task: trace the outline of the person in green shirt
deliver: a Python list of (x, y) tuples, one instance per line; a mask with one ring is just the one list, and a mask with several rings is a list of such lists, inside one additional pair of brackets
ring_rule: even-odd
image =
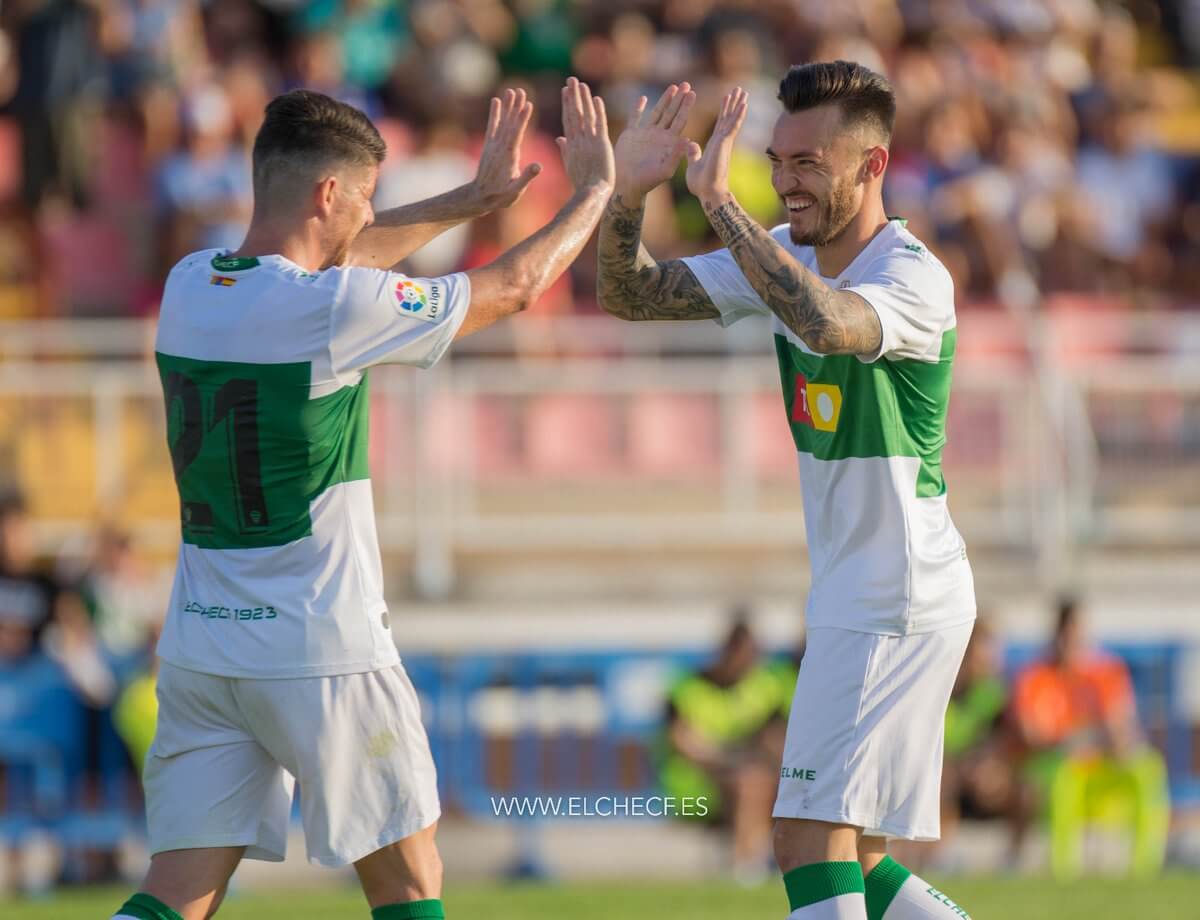
[(795, 684), (796, 670), (792, 663), (765, 660), (744, 617), (737, 615), (713, 662), (701, 670), (681, 675), (673, 684), (668, 695), (668, 714), (661, 781), (665, 795), (694, 800), (692, 814), (731, 829), (734, 876), (744, 881), (761, 880), (767, 872), (772, 830), (771, 815), (783, 747), (785, 722)]

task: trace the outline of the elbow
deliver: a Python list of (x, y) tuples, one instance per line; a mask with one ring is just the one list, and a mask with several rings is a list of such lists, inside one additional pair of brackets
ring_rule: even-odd
[(529, 309), (544, 291), (545, 286), (541, 281), (536, 272), (523, 266), (513, 271), (508, 283), (510, 313), (514, 314), (524, 312)]
[(597, 303), (604, 312), (613, 317), (626, 321), (631, 321), (635, 319), (628, 307), (627, 302), (622, 298), (600, 279), (597, 285)]

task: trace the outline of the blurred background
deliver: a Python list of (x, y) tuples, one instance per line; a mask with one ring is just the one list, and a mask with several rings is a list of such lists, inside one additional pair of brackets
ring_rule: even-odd
[[(519, 205), (448, 233), (412, 257), (408, 271), (430, 276), (484, 263), (544, 223), (570, 191), (553, 144), (560, 82), (573, 72), (604, 94), (616, 132), (639, 96), (687, 78), (700, 94), (688, 135), (705, 141), (722, 94), (735, 84), (750, 91), (750, 112), (731, 175), (738, 199), (767, 226), (781, 218), (763, 153), (777, 110), (776, 85), (789, 63), (845, 57), (890, 75), (900, 104), (885, 201), (945, 262), (956, 280), (960, 337), (945, 463), (952, 513), (969, 543), (983, 618), (948, 715), (944, 845), (915, 848), (904, 857), (936, 877), (993, 873), (1069, 880), (1084, 871), (1147, 879), (1200, 866), (1200, 78), (1200, 4), (1186, 0), (847, 0), (833, 5), (773, 0), (2, 0), (0, 26), (0, 844), (0, 877), (17, 893), (136, 877), (145, 863), (137, 769), (154, 729), (152, 644), (165, 608), (179, 525), (151, 341), (165, 271), (192, 249), (238, 245), (250, 212), (249, 148), (267, 100), (288, 87), (316, 88), (365, 109), (389, 143), (375, 208), (398, 206), (470, 181), (491, 94), (523, 85), (539, 104), (525, 157), (546, 167)], [(593, 249), (526, 315), (464, 342), (433, 372), (373, 371), (372, 468), (395, 636), (425, 707), (447, 814), (441, 839), (450, 878), (764, 878), (778, 743), (802, 646), (807, 567), (795, 461), (765, 324), (623, 325), (597, 311)], [(494, 795), (710, 795), (710, 819), (497, 819)], [(658, 259), (714, 248), (705, 217), (680, 180), (652, 196), (644, 240)], [(306, 869), (298, 840), (285, 867), (246, 866), (239, 886), (330, 882)], [(1194, 902), (1153, 915), (1142, 898), (1137, 916), (1186, 917)]]

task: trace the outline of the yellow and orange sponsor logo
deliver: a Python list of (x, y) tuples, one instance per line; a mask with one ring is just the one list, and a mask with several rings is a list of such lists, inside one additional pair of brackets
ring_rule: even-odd
[(808, 425), (819, 431), (836, 432), (842, 404), (841, 388), (834, 384), (810, 383), (803, 374), (796, 374), (795, 395), (792, 412), (792, 421)]

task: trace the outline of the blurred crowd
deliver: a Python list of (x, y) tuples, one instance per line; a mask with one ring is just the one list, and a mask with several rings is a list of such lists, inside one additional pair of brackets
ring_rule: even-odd
[[(887, 192), (888, 206), (933, 246), (955, 275), (963, 305), (1079, 294), (1114, 304), (1194, 306), (1200, 285), (1200, 6), (1186, 0), (863, 0), (831, 5), (768, 0), (674, 0), (609, 3), (557, 0), (7, 0), (0, 13), (0, 315), (153, 315), (164, 271), (189, 249), (238, 245), (251, 208), (248, 151), (266, 101), (281, 89), (309, 86), (358, 105), (376, 119), (392, 151), (378, 188), (378, 209), (446, 190), (471, 179), (488, 97), (504, 85), (525, 85), (538, 101), (538, 126), (526, 154), (547, 168), (519, 206), (448, 234), (412, 259), (414, 272), (441, 272), (484, 262), (540, 224), (568, 192), (554, 146), (558, 84), (575, 72), (606, 96), (616, 131), (640, 94), (656, 95), (667, 82), (689, 79), (700, 93), (688, 135), (704, 141), (722, 93), (738, 83), (750, 91), (750, 114), (732, 176), (735, 192), (754, 215), (768, 224), (779, 216), (763, 152), (776, 111), (776, 86), (787, 65), (812, 59), (853, 58), (891, 76), (900, 107)], [(695, 252), (712, 243), (706, 220), (680, 183), (656, 196), (647, 219), (646, 241), (659, 257)], [(594, 311), (593, 262), (587, 257), (537, 308), (550, 314)]]
[[(1102, 825), (1126, 837), (1128, 857), (1122, 869), (1141, 878), (1160, 873), (1166, 859), (1171, 810), (1165, 760), (1143, 723), (1146, 687), (1139, 698), (1129, 664), (1094, 644), (1078, 604), (1068, 597), (1058, 604), (1048, 642), (1006, 655), (985, 617), (977, 622), (946, 712), (942, 804), (942, 839), (934, 844), (897, 843), (907, 865), (928, 866), (942, 873), (975, 869), (957, 839), (962, 819), (1003, 822), (1007, 844), (1002, 866), (1011, 871), (1028, 865), (1027, 840), (1032, 826), (1045, 827), (1049, 855), (1045, 864), (1059, 879), (1076, 878), (1085, 871), (1084, 844), (1094, 826)], [(739, 614), (708, 665), (680, 675), (669, 691), (660, 774), (663, 790), (678, 797), (704, 797), (709, 807), (704, 820), (728, 832), (730, 860), (736, 878), (749, 883), (762, 881), (771, 869), (772, 812), (783, 750), (783, 737), (804, 652), (781, 659), (763, 652), (744, 617)]]

